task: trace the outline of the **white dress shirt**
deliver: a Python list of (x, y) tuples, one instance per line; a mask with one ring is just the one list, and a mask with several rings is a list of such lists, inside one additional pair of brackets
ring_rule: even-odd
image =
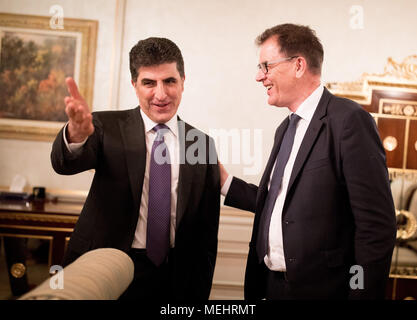
[[(303, 139), (324, 90), (323, 84), (318, 87), (309, 97), (307, 97), (295, 112), (301, 119), (298, 121), (292, 149), (287, 163), (285, 167), (281, 187), (278, 194), (272, 214), (269, 231), (269, 241), (268, 252), (264, 259), (265, 263), (270, 270), (279, 271), (286, 271), (286, 267), (284, 253), (282, 233), (282, 212), (285, 201), (288, 185), (294, 164), (297, 155)], [(232, 180), (232, 176), (230, 174), (221, 190), (222, 195), (226, 196)], [(274, 169), (273, 167), (268, 185), (268, 190)]]
[[(153, 121), (140, 109), (141, 114), (144, 124), (146, 148), (146, 164), (139, 213), (139, 219), (136, 228), (134, 239), (132, 244), (132, 248), (146, 248), (147, 219), (148, 213), (149, 183), (149, 171), (150, 157), (153, 143), (157, 135), (152, 129), (158, 124)], [(179, 148), (178, 127), (177, 115), (176, 114), (165, 124), (170, 130), (164, 134), (164, 140), (168, 148), (171, 162), (171, 209), (170, 232), (170, 246), (175, 247), (176, 214), (179, 167), (180, 160), (179, 159), (180, 152)], [(86, 140), (80, 143), (68, 143), (64, 134), (64, 141), (67, 147), (70, 152), (75, 152), (82, 147)]]

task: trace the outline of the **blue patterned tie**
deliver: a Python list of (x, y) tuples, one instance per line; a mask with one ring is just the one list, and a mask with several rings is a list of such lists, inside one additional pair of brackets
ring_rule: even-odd
[(267, 253), (269, 240), (269, 228), (272, 214), (279, 191), (281, 187), (284, 170), (291, 152), (294, 140), (297, 124), (301, 118), (293, 112), (290, 118), (289, 124), (282, 141), (276, 161), (275, 166), (268, 193), (262, 213), (258, 230), (257, 241), (256, 245), (259, 261), (261, 263)]
[(163, 124), (159, 124), (152, 129), (157, 133), (152, 148), (150, 160), (149, 185), (148, 218), (147, 223), (147, 231), (146, 248), (148, 258), (157, 266), (161, 265), (167, 257), (170, 245), (170, 226), (171, 204), (171, 168), (168, 148), (165, 143), (163, 135), (169, 130), (167, 126)]

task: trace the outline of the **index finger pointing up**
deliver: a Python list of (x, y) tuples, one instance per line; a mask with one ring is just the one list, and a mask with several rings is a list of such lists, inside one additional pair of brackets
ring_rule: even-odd
[(67, 84), (68, 91), (73, 98), (79, 100), (77, 99), (82, 99), (82, 97), (79, 92), (78, 89), (77, 85), (73, 78), (71, 77), (67, 77), (65, 81), (66, 81), (66, 86)]

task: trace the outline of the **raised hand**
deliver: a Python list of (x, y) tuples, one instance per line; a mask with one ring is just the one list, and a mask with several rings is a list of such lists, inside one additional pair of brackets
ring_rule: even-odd
[(83, 141), (94, 132), (94, 127), (92, 121), (92, 116), (90, 112), (87, 104), (83, 97), (79, 94), (78, 88), (73, 78), (69, 77), (66, 79), (66, 83), (70, 96), (65, 97), (65, 103), (66, 107), (65, 111), (69, 119), (69, 122), (67, 128), (67, 138), (68, 142), (73, 143), (81, 142)]

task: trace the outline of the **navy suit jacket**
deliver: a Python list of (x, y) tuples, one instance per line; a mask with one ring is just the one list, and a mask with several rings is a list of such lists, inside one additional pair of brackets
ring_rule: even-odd
[[(293, 299), (334, 298), (383, 298), (389, 271), (396, 233), (395, 212), (389, 182), (384, 152), (375, 122), (369, 113), (353, 101), (332, 95), (329, 90), (325, 89), (305, 135), (295, 161), (290, 180), (282, 214), (282, 226), (283, 244), (288, 280), (293, 290)], [(265, 295), (265, 267), (257, 261), (256, 243), (260, 218), (268, 190), (268, 184), (272, 168), (289, 121), (287, 117), (277, 129), (271, 154), (259, 186), (249, 184), (234, 177), (224, 204), (253, 212), (255, 216), (245, 276), (245, 299), (262, 299)], [(351, 290), (350, 280), (359, 273), (350, 268), (356, 264), (363, 268), (364, 289)]]

